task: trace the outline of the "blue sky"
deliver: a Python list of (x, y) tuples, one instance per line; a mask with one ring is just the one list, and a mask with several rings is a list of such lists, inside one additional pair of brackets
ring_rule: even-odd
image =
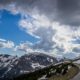
[[(8, 48), (9, 47), (4, 48), (0, 48), (0, 53), (3, 54), (17, 55), (20, 56), (26, 53), (27, 52), (25, 52), (27, 48), (31, 48), (32, 50), (32, 48), (36, 49), (40, 48), (38, 49), (42, 50), (40, 49), (44, 50), (43, 49), (47, 51), (50, 49), (52, 49), (53, 51), (53, 48), (52, 47), (56, 41), (57, 40), (56, 38), (55, 42), (51, 40), (50, 42), (49, 40), (50, 36), (52, 39), (51, 34), (53, 37), (53, 34), (54, 30), (51, 30), (49, 27), (48, 29), (43, 27), (44, 28), (40, 28), (42, 29), (37, 32), (36, 30), (38, 36), (42, 38), (41, 42), (38, 43), (38, 44), (35, 43), (39, 41), (39, 39), (32, 35), (28, 33), (30, 31), (26, 30), (26, 27), (30, 27), (28, 24), (22, 24), (20, 28), (19, 21), (22, 20), (23, 20), (23, 23), (27, 21), (29, 22), (27, 23), (32, 23), (32, 26), (31, 27), (35, 27), (34, 26), (36, 27), (33, 22), (30, 21), (33, 20), (31, 17), (32, 16), (26, 15), (26, 17), (22, 18), (22, 15), (20, 13), (16, 14), (13, 14), (9, 11), (2, 9), (4, 10), (0, 10), (0, 17), (1, 15), (0, 20), (0, 39), (5, 39), (7, 43), (7, 41), (12, 41), (14, 43), (14, 47)], [(65, 50), (66, 52), (69, 46), (69, 44), (62, 41), (60, 43), (60, 40), (58, 44), (61, 45), (63, 44), (65, 48), (59, 47), (57, 45), (55, 49), (54, 47), (54, 50), (57, 49), (58, 49), (59, 53), (60, 51), (61, 53), (60, 54), (64, 53)], [(65, 31), (64, 30), (63, 34), (61, 30), (58, 35), (59, 38), (62, 34), (64, 40), (66, 38), (67, 41), (67, 36), (65, 35), (63, 35)], [(78, 43), (79, 45), (79, 39), (76, 39), (70, 42), (73, 44), (74, 42), (74, 44)], [(37, 44), (35, 45), (32, 47), (29, 43), (29, 42), (33, 44)], [(17, 49), (16, 51), (12, 48), (16, 48)], [(29, 45), (27, 45), (26, 43), (27, 41)], [(23, 28), (23, 29), (21, 28), (22, 26)], [(58, 29), (56, 26), (57, 30), (58, 30)], [(34, 30), (34, 28), (31, 29)], [(49, 32), (49, 33), (46, 32), (50, 31)], [(62, 53), (61, 50), (62, 50), (63, 50)], [(55, 53), (57, 54), (56, 51)], [(26, 44), (26, 47), (25, 45)]]
[[(19, 45), (21, 43), (26, 43), (27, 41), (33, 44), (37, 42), (39, 39), (34, 37), (35, 36), (33, 36), (29, 34), (23, 30), (22, 30), (18, 24), (19, 20), (21, 19), (21, 15), (19, 14), (13, 15), (10, 11), (4, 10), (0, 10), (0, 39), (3, 39), (7, 41), (11, 41), (14, 42), (15, 46)], [(18, 51), (20, 50), (16, 51), (15, 51), (11, 48), (0, 48), (0, 54), (4, 54), (15, 55), (21, 56), (22, 55), (26, 53), (23, 51)], [(27, 17), (28, 20), (30, 17)]]
[(66, 2), (65, 4), (65, 0), (61, 1), (61, 0), (24, 0), (1, 0), (0, 3), (0, 54), (9, 54), (13, 55), (15, 54), (22, 55), (26, 53), (37, 51), (42, 52), (46, 52), (44, 53), (50, 54), (54, 56), (66, 56), (73, 57), (70, 55), (73, 55), (75, 57), (80, 55), (80, 13), (80, 9), (79, 5), (80, 1), (78, 0), (66, 0)]
[(21, 42), (29, 41), (33, 43), (37, 41), (37, 39), (32, 36), (26, 32), (25, 32), (19, 28), (18, 22), (21, 18), (21, 15), (20, 14), (14, 15), (10, 13), (10, 12), (5, 10), (1, 10), (0, 13), (1, 16), (0, 21), (1, 21), (0, 24), (0, 38), (8, 40), (15, 42), (15, 44), (19, 44)]

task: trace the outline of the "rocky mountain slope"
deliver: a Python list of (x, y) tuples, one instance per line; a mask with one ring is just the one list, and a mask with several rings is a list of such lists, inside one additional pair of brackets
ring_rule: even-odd
[(34, 53), (26, 54), (20, 57), (7, 55), (0, 55), (0, 80), (2, 79), (15, 77), (16, 76), (30, 72), (35, 71), (35, 70), (43, 68), (53, 63), (54, 64), (58, 62), (56, 59), (56, 58), (50, 56), (45, 54), (39, 53), (35, 52), (37, 53)]

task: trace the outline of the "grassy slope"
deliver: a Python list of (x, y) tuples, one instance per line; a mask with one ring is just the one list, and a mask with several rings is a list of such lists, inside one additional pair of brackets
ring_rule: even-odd
[(55, 76), (57, 75), (51, 77), (51, 78), (48, 79), (51, 80), (69, 80), (77, 74), (79, 70), (79, 68), (75, 67), (73, 67), (69, 69), (68, 73), (67, 73), (64, 75), (59, 75)]

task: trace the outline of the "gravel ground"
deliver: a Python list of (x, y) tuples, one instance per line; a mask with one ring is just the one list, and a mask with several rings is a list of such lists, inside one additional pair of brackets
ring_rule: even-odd
[(70, 80), (80, 80), (80, 72), (72, 79)]

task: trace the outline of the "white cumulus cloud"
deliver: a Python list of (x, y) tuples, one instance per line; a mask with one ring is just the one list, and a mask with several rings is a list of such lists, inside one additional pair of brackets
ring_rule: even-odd
[(14, 46), (14, 42), (10, 41), (7, 41), (3, 39), (0, 39), (0, 48), (13, 48)]

